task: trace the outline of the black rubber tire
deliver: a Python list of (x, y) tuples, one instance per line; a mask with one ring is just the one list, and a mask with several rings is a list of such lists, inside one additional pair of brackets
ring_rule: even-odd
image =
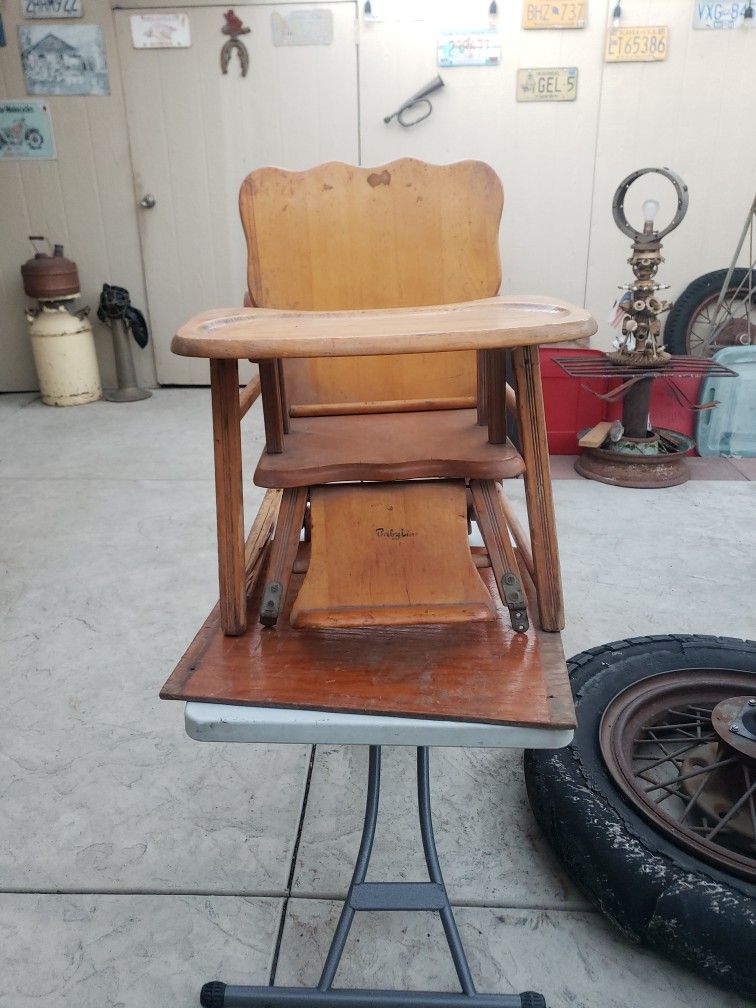
[[(666, 319), (663, 340), (666, 348), (671, 354), (686, 356), (690, 355), (687, 339), (687, 330), (690, 323), (700, 309), (702, 302), (713, 295), (719, 294), (727, 274), (726, 268), (702, 275), (690, 283), (676, 300)], [(747, 268), (736, 268), (731, 278), (729, 289), (735, 291), (748, 273)], [(756, 271), (754, 271), (754, 287), (756, 287)]]
[(533, 750), (525, 752), (525, 777), (530, 804), (542, 831), (572, 879), (592, 901), (627, 937), (697, 972), (706, 979), (746, 997), (756, 999), (756, 885), (716, 869), (676, 846), (627, 804), (604, 765), (599, 745), (599, 727), (604, 710), (612, 699), (630, 684), (658, 673), (685, 668), (734, 669), (753, 673), (756, 691), (756, 642), (695, 635), (667, 635), (636, 638), (603, 645), (569, 659), (568, 668), (576, 704), (578, 725), (572, 745), (562, 750)]

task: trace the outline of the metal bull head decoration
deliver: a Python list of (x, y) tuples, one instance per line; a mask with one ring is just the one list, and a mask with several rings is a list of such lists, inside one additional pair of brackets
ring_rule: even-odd
[(241, 20), (231, 8), (224, 13), (225, 23), (221, 30), (225, 34), (230, 36), (221, 49), (220, 58), (221, 69), (223, 74), (227, 74), (233, 50), (237, 51), (241, 68), (241, 76), (245, 78), (249, 67), (249, 55), (245, 45), (238, 36), (249, 33), (251, 29), (243, 25)]

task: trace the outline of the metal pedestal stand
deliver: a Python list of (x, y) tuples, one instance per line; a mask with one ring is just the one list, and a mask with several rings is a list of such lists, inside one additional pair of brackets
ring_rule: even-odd
[(102, 398), (114, 402), (130, 402), (142, 400), (151, 397), (152, 392), (138, 386), (130, 341), (130, 337), (123, 318), (114, 318), (111, 323), (118, 387), (114, 389), (104, 389)]
[[(429, 878), (429, 882), (365, 882), (374, 840), (380, 797), (381, 745), (371, 745), (369, 751), (368, 788), (362, 838), (350, 886), (317, 987), (311, 988), (261, 986), (234, 986), (214, 981), (203, 986), (200, 999), (203, 1008), (333, 1008), (340, 1005), (344, 1008), (422, 1008), (546, 1008), (543, 995), (533, 992), (518, 994), (483, 994), (476, 991), (457, 926), (444, 884), (433, 833), (429, 780), (429, 751), (427, 746), (417, 747), (417, 783), (420, 830)], [(378, 911), (439, 912), (461, 989), (460, 993), (366, 989), (336, 989), (332, 987), (356, 911)]]

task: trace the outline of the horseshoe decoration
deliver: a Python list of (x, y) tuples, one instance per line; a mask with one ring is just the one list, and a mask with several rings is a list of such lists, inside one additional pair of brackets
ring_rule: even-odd
[(249, 56), (246, 47), (241, 41), (236, 38), (231, 38), (225, 42), (221, 50), (220, 57), (221, 70), (224, 75), (228, 73), (228, 69), (232, 53), (235, 49), (238, 52), (241, 69), (241, 76), (246, 77), (249, 66)]
[(220, 57), (221, 72), (226, 76), (229, 65), (234, 50), (238, 53), (242, 77), (246, 77), (249, 66), (249, 55), (246, 47), (238, 36), (249, 33), (251, 29), (243, 25), (241, 20), (231, 8), (224, 15), (225, 23), (221, 30), (223, 34), (231, 36), (224, 44), (221, 50)]

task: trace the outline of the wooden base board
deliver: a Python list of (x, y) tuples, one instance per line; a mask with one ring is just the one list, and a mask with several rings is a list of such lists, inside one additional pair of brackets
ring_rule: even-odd
[(463, 481), (412, 482), (347, 485), (312, 488), (310, 504), (311, 528), (311, 553), (308, 571), (291, 610), (291, 625), (302, 628), (359, 627), (432, 624), (495, 619), (495, 605), (473, 562), (468, 541), (466, 488)]
[[(163, 699), (402, 716), (567, 729), (575, 727), (575, 716), (560, 635), (537, 630), (531, 584), (524, 571), (522, 576), (529, 590), (531, 629), (524, 635), (511, 630), (509, 614), (496, 596), (496, 620), (444, 625), (358, 629), (310, 630), (291, 628), (288, 620), (291, 601), (301, 584), (302, 575), (294, 575), (284, 611), (277, 627), (265, 629), (257, 622), (264, 572), (248, 602), (248, 630), (238, 637), (224, 637), (216, 605), (160, 693)], [(497, 596), (491, 570), (480, 571), (490, 593)]]

